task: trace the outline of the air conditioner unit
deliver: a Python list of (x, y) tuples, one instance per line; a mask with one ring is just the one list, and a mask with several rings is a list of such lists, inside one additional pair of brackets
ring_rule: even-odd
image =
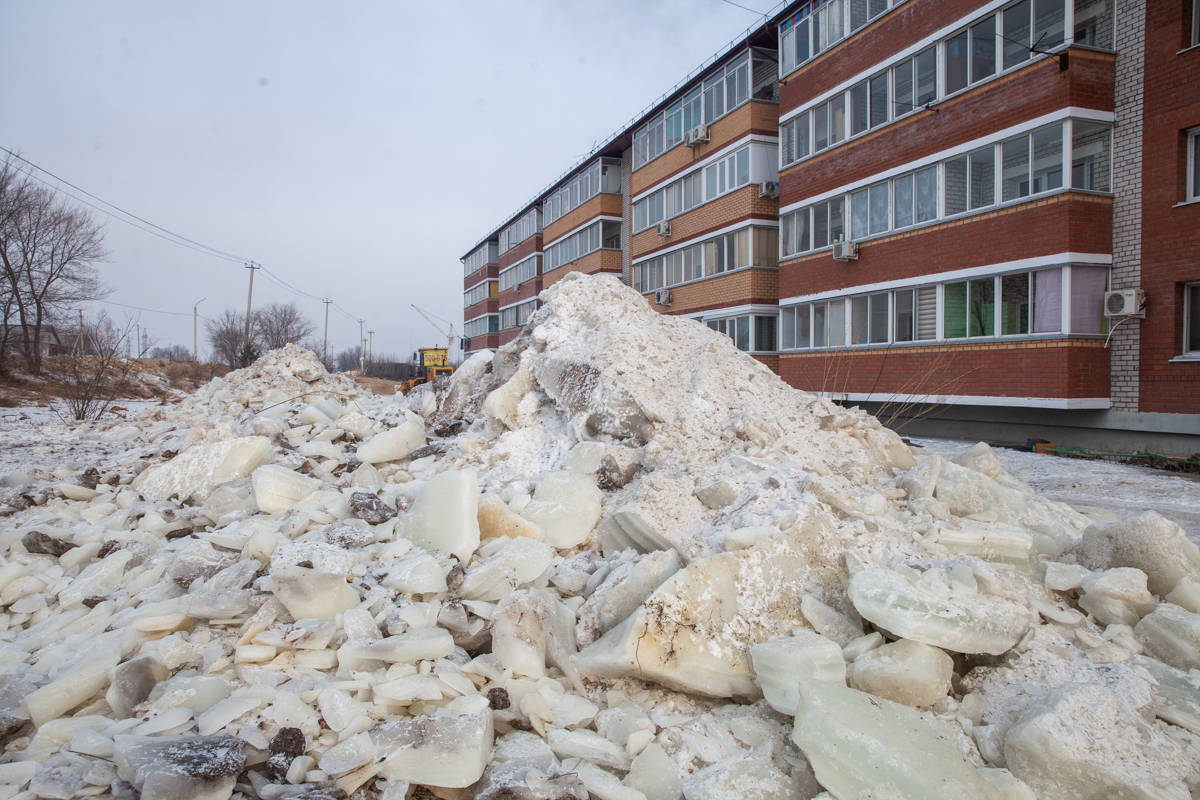
[(778, 183), (774, 181), (765, 181), (760, 183), (759, 187), (760, 193), (760, 197), (778, 197)]
[(1139, 289), (1126, 289), (1106, 292), (1104, 296), (1104, 307), (1105, 315), (1109, 317), (1125, 316), (1130, 317), (1144, 317), (1145, 300), (1143, 291)]
[(705, 143), (709, 142), (709, 133), (707, 125), (701, 124), (686, 132), (684, 136), (684, 142), (685, 146), (693, 147)]
[(671, 297), (671, 293), (669, 289), (656, 290), (655, 297), (655, 304), (662, 306), (670, 306), (672, 301)]
[(671, 233), (671, 229), (670, 222), (666, 221), (662, 221), (657, 224), (656, 233), (660, 236), (669, 236)]
[(852, 241), (841, 241), (833, 243), (832, 257), (836, 260), (845, 261), (852, 260), (856, 260), (858, 256), (858, 246), (856, 242)]

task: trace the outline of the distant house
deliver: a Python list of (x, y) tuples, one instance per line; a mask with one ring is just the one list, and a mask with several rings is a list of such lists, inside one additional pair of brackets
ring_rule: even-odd
[[(3, 324), (0, 327), (0, 341), (7, 342), (7, 351), (15, 355), (24, 355), (24, 346), (25, 342), (21, 325)], [(41, 330), (40, 344), (42, 357), (56, 355), (69, 350), (69, 345), (64, 346), (55, 328), (51, 326), (44, 326)]]

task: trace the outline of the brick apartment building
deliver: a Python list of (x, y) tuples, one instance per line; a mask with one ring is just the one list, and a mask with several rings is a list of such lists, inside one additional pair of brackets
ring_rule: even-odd
[[(662, 312), (685, 315), (724, 333), (795, 386), (879, 411), (910, 431), (1014, 441), (1035, 437), (1079, 445), (1200, 452), (1200, 0), (807, 0), (780, 8), (635, 119), (478, 245), (467, 258), (470, 350), (510, 340), (536, 304), (536, 292), (573, 270), (618, 273)], [(499, 242), (498, 336), (484, 330), (485, 306), (479, 251)], [(1129, 299), (1108, 297), (1111, 290), (1132, 290)]]

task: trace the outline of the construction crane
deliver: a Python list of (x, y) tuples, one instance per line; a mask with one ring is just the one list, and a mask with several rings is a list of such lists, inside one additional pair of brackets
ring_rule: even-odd
[(428, 348), (419, 348), (414, 356), (417, 361), (418, 377), (402, 383), (400, 388), (403, 393), (407, 394), (413, 387), (433, 380), (442, 375), (448, 375), (453, 373), (453, 368), (450, 364), (450, 353), (457, 335), (453, 324), (447, 322), (449, 326), (446, 331), (442, 331), (431, 315), (414, 304), (410, 306), (415, 310), (441, 334), (447, 335), (447, 345), (443, 348), (438, 347)]

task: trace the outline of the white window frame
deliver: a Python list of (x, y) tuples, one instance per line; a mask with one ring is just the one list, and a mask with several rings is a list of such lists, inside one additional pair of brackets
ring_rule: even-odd
[[(1200, 309), (1192, 301), (1192, 292), (1200, 289), (1200, 282), (1193, 282), (1184, 285), (1184, 304), (1182, 346), (1182, 358), (1200, 360), (1200, 349), (1189, 349), (1189, 335), (1193, 321), (1200, 325)], [(1200, 6), (1200, 0), (1196, 1)]]
[(1191, 46), (1200, 46), (1200, 0), (1193, 0), (1191, 36), (1190, 38)]
[[(777, 153), (767, 151), (778, 150), (778, 140), (768, 140), (760, 138), (749, 138), (730, 145), (720, 153), (710, 156), (689, 171), (666, 184), (645, 192), (631, 199), (631, 218), (634, 235), (655, 227), (659, 222), (667, 221), (694, 210), (719, 197), (762, 180), (778, 181), (778, 174), (774, 167), (778, 159)], [(738, 154), (747, 150), (747, 167), (749, 180), (745, 183), (731, 186), (728, 179), (728, 167), (723, 163), (732, 160), (735, 165)], [(710, 167), (719, 167), (727, 173), (726, 189), (711, 196), (707, 195), (706, 172)], [(680, 198), (673, 212), (667, 195), (675, 191), (682, 199), (684, 183), (690, 180), (698, 181), (695, 204), (687, 207)], [(656, 202), (662, 205), (662, 216), (650, 222), (649, 205)], [(736, 184), (736, 170), (734, 176)]]
[[(1187, 157), (1186, 194), (1185, 203), (1200, 202), (1200, 128), (1195, 128), (1187, 132)], [(1196, 9), (1196, 15), (1200, 15), (1200, 0), (1194, 0)], [(1197, 19), (1197, 26), (1200, 27), (1200, 19)]]

